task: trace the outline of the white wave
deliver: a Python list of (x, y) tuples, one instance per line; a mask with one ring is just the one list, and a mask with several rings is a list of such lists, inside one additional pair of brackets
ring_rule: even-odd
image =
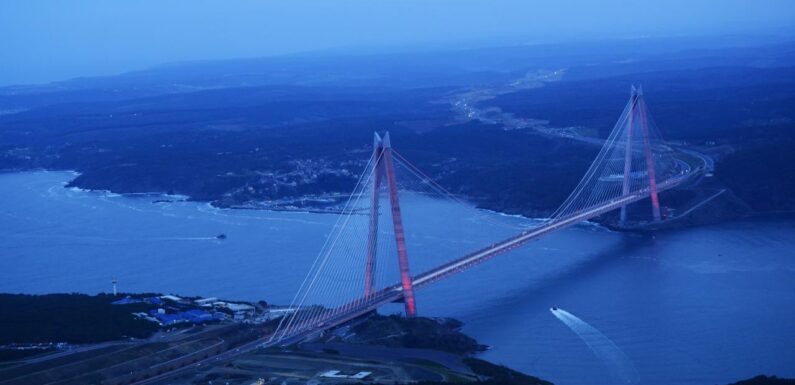
[[(236, 209), (218, 208), (209, 203), (203, 205), (197, 206), (197, 210), (201, 212), (221, 217), (233, 218), (239, 220), (262, 220), (282, 222), (288, 222), (312, 225), (323, 225), (323, 222), (294, 218), (283, 217), (285, 215), (294, 215), (313, 214), (309, 212), (295, 211), (286, 212), (263, 210)], [(255, 215), (259, 213), (274, 213), (278, 216)], [(246, 215), (240, 215), (237, 213), (246, 213)]]
[(624, 384), (633, 384), (638, 383), (639, 377), (638, 373), (634, 365), (627, 355), (611, 340), (597, 329), (570, 313), (560, 308), (552, 308), (550, 310), (554, 316), (564, 323), (570, 329), (577, 334), (580, 338), (599, 359), (603, 361), (608, 368), (619, 383)]

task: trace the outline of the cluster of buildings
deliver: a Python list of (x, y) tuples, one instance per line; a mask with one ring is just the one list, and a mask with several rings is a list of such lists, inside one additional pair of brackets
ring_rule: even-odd
[(147, 317), (145, 313), (135, 313), (137, 316), (155, 320), (163, 326), (168, 326), (183, 323), (191, 323), (198, 324), (213, 321), (226, 320), (226, 315), (222, 313), (215, 313), (211, 314), (203, 310), (194, 309), (180, 312), (170, 313), (166, 313), (165, 308), (151, 309)]
[(193, 301), (195, 305), (202, 307), (219, 311), (231, 312), (233, 320), (240, 322), (253, 319), (255, 312), (255, 307), (249, 304), (241, 303), (236, 303), (221, 301), (216, 298), (204, 298), (202, 299), (198, 299)]
[(258, 314), (255, 306), (247, 303), (240, 303), (224, 301), (214, 298), (184, 298), (171, 295), (136, 298), (127, 296), (111, 303), (115, 305), (123, 305), (140, 303), (158, 306), (146, 312), (132, 313), (137, 317), (146, 319), (164, 326), (169, 326), (182, 323), (190, 323), (197, 324), (214, 321), (230, 320), (243, 323), (263, 323), (294, 311), (294, 309), (284, 308), (272, 308)]
[(127, 296), (123, 298), (116, 301), (112, 302), (112, 305), (123, 305), (139, 303), (146, 303), (154, 305), (161, 305), (165, 302), (159, 297), (135, 298), (129, 297), (131, 296)]
[(234, 320), (240, 322), (253, 319), (255, 312), (255, 307), (249, 304), (235, 303), (220, 301), (216, 298), (187, 299), (171, 295), (138, 298), (127, 296), (111, 303), (115, 305), (124, 305), (141, 303), (153, 305), (158, 307), (147, 312), (138, 312), (133, 314), (138, 317), (156, 322), (163, 326), (169, 326), (182, 323), (189, 323), (198, 324), (213, 321)]

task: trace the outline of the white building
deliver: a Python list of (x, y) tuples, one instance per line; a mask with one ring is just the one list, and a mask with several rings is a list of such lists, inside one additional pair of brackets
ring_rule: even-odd
[(218, 299), (214, 297), (210, 297), (212, 298), (207, 298), (195, 300), (194, 303), (200, 306), (206, 307), (208, 306), (212, 306), (214, 302), (218, 302)]

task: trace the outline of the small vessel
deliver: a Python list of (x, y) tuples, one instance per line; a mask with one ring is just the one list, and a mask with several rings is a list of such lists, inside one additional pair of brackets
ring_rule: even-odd
[(223, 240), (227, 238), (227, 236), (223, 233), (222, 233), (218, 235), (217, 234), (216, 239), (221, 240)]
[(551, 307), (550, 310), (552, 311), (556, 311), (559, 309), (556, 307)]

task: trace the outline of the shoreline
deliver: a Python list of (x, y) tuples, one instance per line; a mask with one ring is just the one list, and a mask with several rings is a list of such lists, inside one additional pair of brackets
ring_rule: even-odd
[[(148, 192), (117, 192), (105, 189), (92, 189), (69, 185), (82, 173), (72, 169), (63, 170), (40, 168), (31, 169), (8, 169), (0, 170), (0, 174), (37, 173), (66, 173), (72, 177), (59, 185), (72, 191), (94, 194), (101, 194), (110, 198), (122, 197), (135, 198), (154, 198), (154, 203), (194, 202), (216, 210), (242, 210), (316, 214), (341, 214), (344, 210), (337, 208), (325, 209), (321, 208), (261, 207), (242, 205), (226, 206), (217, 204), (217, 200), (198, 200), (188, 195), (154, 191)], [(782, 216), (786, 218), (795, 214), (795, 210), (776, 210), (774, 211), (750, 211), (741, 215), (729, 218), (715, 218), (711, 221), (703, 223), (688, 224), (685, 217), (678, 217), (658, 227), (654, 226), (643, 226), (635, 228), (619, 228), (610, 224), (591, 220), (578, 223), (577, 226), (587, 226), (610, 232), (645, 233), (660, 231), (672, 231), (694, 227), (732, 222), (739, 220), (770, 216), (775, 217)], [(504, 212), (483, 207), (464, 196), (461, 200), (477, 210), (507, 218), (521, 219), (537, 223), (542, 223), (551, 219), (550, 217), (533, 217), (515, 213)]]
[[(189, 195), (177, 194), (169, 194), (166, 192), (116, 192), (111, 190), (101, 189), (93, 189), (76, 186), (69, 186), (81, 173), (75, 170), (68, 169), (64, 170), (38, 168), (36, 169), (26, 169), (0, 170), (0, 174), (37, 173), (35, 172), (52, 173), (68, 173), (75, 176), (68, 181), (62, 183), (63, 188), (78, 192), (92, 193), (94, 194), (99, 193), (104, 194), (109, 197), (122, 197), (139, 198), (148, 197), (155, 198), (162, 197), (185, 202), (190, 202), (203, 203), (214, 209), (223, 210), (242, 210), (304, 213), (327, 214), (338, 214), (342, 213), (343, 209), (336, 209), (326, 210), (314, 208), (297, 208), (259, 207), (239, 205), (231, 206), (222, 206), (215, 204), (216, 201), (195, 199)], [(541, 222), (551, 219), (546, 217), (530, 217), (520, 214), (513, 214), (480, 207), (470, 201), (465, 196), (464, 201), (469, 204), (475, 209), (509, 218), (518, 218), (537, 222)]]

